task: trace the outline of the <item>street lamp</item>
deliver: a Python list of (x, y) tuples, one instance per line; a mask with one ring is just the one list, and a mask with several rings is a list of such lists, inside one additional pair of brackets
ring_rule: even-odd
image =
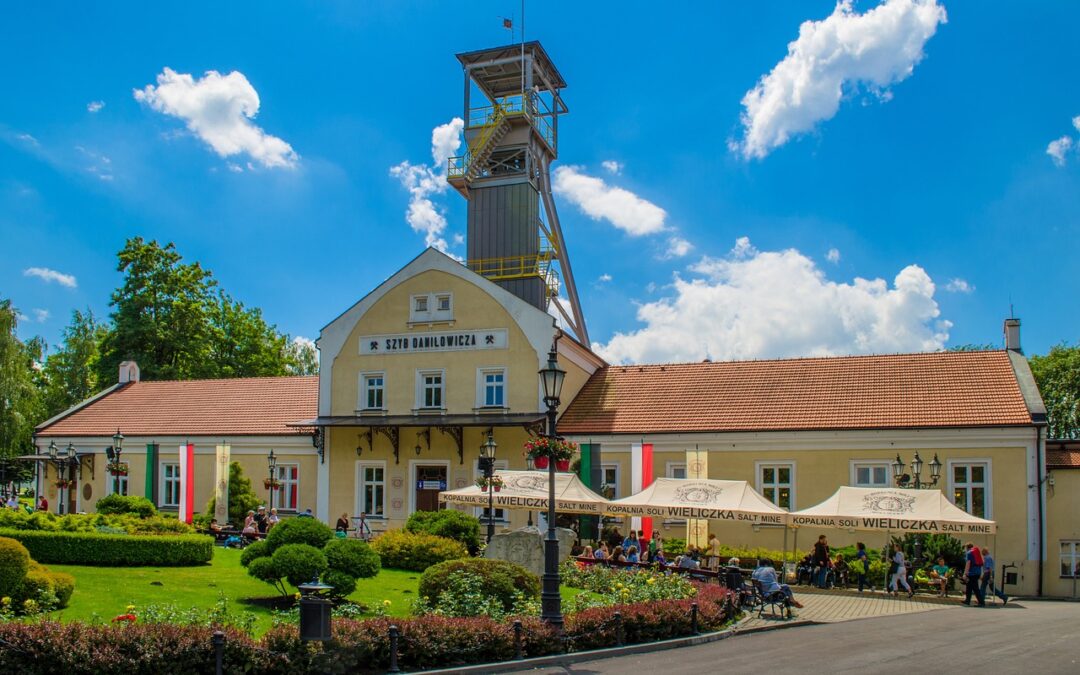
[[(561, 632), (563, 624), (563, 618), (561, 610), (560, 579), (558, 568), (558, 559), (559, 553), (555, 525), (555, 462), (553, 457), (548, 465), (548, 478), (549, 488), (547, 518), (548, 529), (545, 544), (545, 565), (542, 580), (541, 607), (541, 619)], [(553, 342), (547, 363), (538, 373), (542, 383), (548, 420), (548, 438), (553, 441), (557, 438), (557, 410), (560, 402), (561, 392), (566, 372), (558, 366), (556, 343)]]
[(493, 438), (493, 433), (489, 431), (485, 442), (480, 445), (480, 450), (479, 466), (487, 483), (488, 498), (487, 529), (487, 543), (490, 544), (494, 534), (494, 518), (493, 499), (494, 489), (491, 483), (495, 468), (495, 458), (497, 445)]
[[(905, 472), (906, 466), (898, 453), (892, 465), (896, 486), (903, 489), (912, 489), (916, 490), (933, 487), (937, 484), (940, 478), (942, 464), (936, 453), (929, 464), (930, 474), (930, 480), (925, 483), (922, 479), (922, 471), (924, 463), (917, 450), (911, 462), (912, 471), (911, 476)], [(915, 540), (915, 557), (917, 561), (922, 559), (923, 546), (921, 537), (916, 533)]]
[(270, 507), (274, 508), (274, 487), (277, 459), (272, 448), (267, 458), (268, 470), (268, 476), (267, 485), (269, 492), (269, 497)]
[(114, 494), (120, 494), (120, 466), (122, 447), (124, 437), (118, 428), (116, 432), (113, 436), (113, 456), (116, 470), (114, 472)]

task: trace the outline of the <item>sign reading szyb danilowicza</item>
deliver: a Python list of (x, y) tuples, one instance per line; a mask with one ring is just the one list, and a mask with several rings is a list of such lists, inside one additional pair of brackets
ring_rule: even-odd
[(360, 336), (359, 345), (361, 355), (458, 351), (506, 349), (508, 344), (508, 333), (506, 329), (453, 331)]

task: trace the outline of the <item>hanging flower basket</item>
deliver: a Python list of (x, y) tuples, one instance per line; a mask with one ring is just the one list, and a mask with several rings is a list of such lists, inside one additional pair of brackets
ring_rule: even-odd
[(570, 469), (570, 460), (556, 460), (556, 470), (560, 472), (568, 472)]
[(482, 492), (487, 492), (489, 487), (495, 492), (499, 492), (504, 484), (504, 482), (502, 478), (498, 476), (494, 476), (490, 478), (481, 477), (476, 480), (476, 485), (480, 488)]
[(276, 490), (280, 489), (281, 485), (280, 480), (267, 478), (263, 482), (265, 489), (272, 490)]
[(107, 469), (110, 475), (115, 476), (127, 476), (129, 472), (129, 467), (127, 463), (115, 462), (111, 462), (107, 464)]
[(557, 470), (562, 471), (569, 470), (570, 461), (578, 449), (577, 444), (560, 438), (539, 437), (526, 442), (524, 446), (525, 456), (533, 461), (535, 468), (542, 470), (547, 469), (551, 460), (555, 460)]
[(72, 487), (75, 487), (75, 481), (68, 479), (60, 479), (55, 481), (55, 486), (60, 489), (64, 489)]

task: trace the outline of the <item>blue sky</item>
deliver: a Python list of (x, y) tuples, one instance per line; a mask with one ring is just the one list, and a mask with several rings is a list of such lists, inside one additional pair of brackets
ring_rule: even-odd
[[(561, 122), (559, 207), (592, 341), (611, 360), (674, 360), (920, 350), (971, 342), (998, 344), (1010, 301), (1023, 321), (1024, 349), (1035, 354), (1080, 335), (1076, 301), (1080, 280), (1072, 260), (1080, 246), (1080, 92), (1071, 76), (1080, 46), (1074, 38), (1080, 7), (1071, 3), (888, 1), (837, 10), (834, 2), (728, 3), (685, 9), (645, 3), (534, 2), (527, 12), (527, 38), (540, 39), (570, 86), (563, 92), (572, 112)], [(0, 100), (0, 296), (12, 298), (26, 317), (19, 332), (56, 342), (74, 307), (108, 313), (108, 295), (119, 282), (114, 255), (131, 235), (175, 242), (182, 254), (211, 268), (222, 286), (292, 335), (315, 337), (323, 325), (422, 250), (426, 239), (405, 220), (411, 197), (391, 167), (432, 165), (432, 130), (461, 115), (461, 71), (453, 54), (509, 42), (499, 17), (519, 14), (518, 2), (379, 2), (112, 4), (25, 3), (9, 8), (0, 36), (5, 94)], [(167, 68), (199, 85), (207, 70), (220, 72), (226, 91), (258, 92), (257, 116), (222, 129), (189, 129), (192, 118), (213, 125), (213, 109), (158, 80)], [(422, 195), (444, 219), (449, 252), (462, 255), (466, 202), (451, 189)], [(836, 65), (794, 80), (813, 55), (832, 54)], [(790, 48), (804, 21), (816, 21), (816, 38)], [(757, 86), (761, 101), (754, 111), (743, 102)], [(221, 135), (240, 130), (239, 152)], [(797, 88), (804, 100), (793, 104), (784, 87)], [(840, 99), (829, 93), (830, 77), (843, 87)]]

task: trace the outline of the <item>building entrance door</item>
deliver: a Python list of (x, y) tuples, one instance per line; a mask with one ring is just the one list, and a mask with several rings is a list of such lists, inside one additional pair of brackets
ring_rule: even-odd
[(447, 477), (448, 469), (445, 465), (435, 466), (418, 465), (416, 469), (416, 511), (436, 511), (445, 506), (438, 501), (439, 492), (447, 489)]

